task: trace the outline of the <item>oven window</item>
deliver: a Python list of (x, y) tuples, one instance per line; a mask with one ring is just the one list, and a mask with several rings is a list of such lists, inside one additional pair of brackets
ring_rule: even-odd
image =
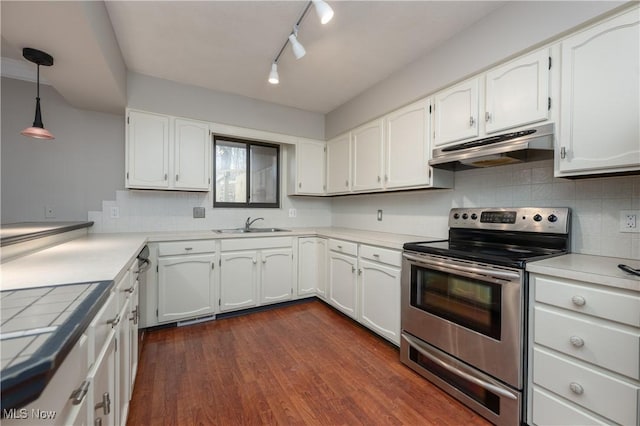
[(442, 379), (496, 414), (500, 415), (500, 397), (497, 395), (460, 376), (455, 375), (421, 354), (415, 349), (411, 347), (409, 350), (409, 358), (414, 362), (438, 376)]
[(412, 264), (411, 304), (415, 307), (495, 339), (499, 340), (501, 335), (501, 285), (464, 277), (449, 273), (419, 267)]

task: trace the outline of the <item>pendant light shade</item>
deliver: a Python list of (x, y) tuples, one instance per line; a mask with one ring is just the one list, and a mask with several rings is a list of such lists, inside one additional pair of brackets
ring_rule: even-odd
[(55, 138), (49, 131), (45, 129), (42, 120), (39, 91), (39, 69), (41, 65), (45, 66), (49, 66), (53, 65), (53, 57), (46, 53), (32, 48), (23, 48), (23, 57), (31, 62), (37, 64), (37, 91), (35, 117), (32, 127), (24, 129), (21, 133), (22, 135), (39, 139), (44, 139), (51, 140)]
[(290, 42), (294, 55), (297, 59), (299, 59), (305, 56), (306, 52), (305, 48), (302, 45), (297, 39), (297, 38), (296, 34), (292, 33), (288, 38)]
[(269, 75), (269, 80), (268, 78), (269, 83), (274, 84), (274, 85), (279, 83), (279, 77), (277, 69), (277, 63), (274, 62), (272, 65), (270, 74)]
[(312, 0), (316, 11), (320, 20), (323, 25), (329, 22), (333, 17), (334, 13), (332, 9), (325, 1), (321, 0)]

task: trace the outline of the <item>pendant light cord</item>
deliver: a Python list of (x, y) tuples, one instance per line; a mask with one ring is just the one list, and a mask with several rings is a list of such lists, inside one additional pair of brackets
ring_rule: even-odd
[(37, 100), (39, 100), (40, 99), (39, 94), (39, 85), (40, 87), (39, 78), (39, 74), (40, 64), (37, 64)]

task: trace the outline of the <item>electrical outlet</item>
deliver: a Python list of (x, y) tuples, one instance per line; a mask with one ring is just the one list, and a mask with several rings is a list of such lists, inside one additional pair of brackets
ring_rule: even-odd
[(638, 220), (640, 216), (640, 211), (636, 210), (625, 210), (620, 212), (620, 222), (619, 220), (620, 228), (620, 232), (631, 233), (640, 233), (640, 229), (639, 225)]
[(378, 211), (377, 209), (377, 219), (378, 221), (382, 221), (383, 215), (383, 210), (379, 209)]
[(289, 211), (289, 216), (290, 218), (294, 218), (297, 217), (297, 210), (294, 208), (290, 208)]
[(56, 214), (55, 209), (53, 205), (46, 205), (45, 208), (45, 218), (55, 218), (56, 216)]
[(119, 207), (117, 206), (112, 206), (110, 209), (110, 218), (114, 219), (119, 218)]
[(205, 218), (205, 208), (203, 207), (193, 207), (193, 218)]

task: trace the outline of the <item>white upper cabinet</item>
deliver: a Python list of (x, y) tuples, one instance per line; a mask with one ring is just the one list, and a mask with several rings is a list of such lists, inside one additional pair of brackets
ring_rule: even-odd
[(486, 73), (485, 120), (486, 134), (545, 120), (549, 117), (549, 72), (550, 58), (548, 49), (543, 49), (515, 60)]
[(160, 115), (133, 111), (129, 111), (127, 121), (127, 170), (126, 187), (165, 189), (169, 187), (169, 117)]
[(209, 136), (209, 127), (207, 123), (190, 120), (179, 119), (175, 119), (174, 126), (175, 133), (174, 146), (174, 160), (173, 187), (188, 190), (208, 190), (210, 182), (211, 171), (210, 170), (210, 148), (211, 144)]
[(308, 139), (300, 139), (296, 144), (289, 149), (289, 195), (324, 195), (326, 187), (325, 175), (326, 155), (326, 143), (323, 141), (319, 141)]
[(383, 171), (383, 144), (384, 136), (382, 119), (378, 119), (352, 130), (351, 135), (351, 139), (353, 159), (353, 176), (351, 189), (354, 191), (364, 191), (377, 189), (381, 189), (383, 185), (382, 179)]
[(561, 113), (560, 140), (556, 147), (556, 176), (586, 175), (595, 173), (622, 172), (640, 169), (640, 57), (639, 9), (635, 7), (628, 11), (568, 38), (562, 42)]
[(479, 133), (478, 126), (479, 105), (478, 101), (479, 77), (461, 83), (436, 94), (434, 98), (434, 145), (438, 146), (457, 141), (470, 138), (477, 137)]
[(350, 138), (350, 133), (346, 133), (327, 142), (327, 193), (332, 194), (349, 192), (351, 188), (351, 183), (350, 179), (351, 173), (351, 161)]
[(429, 140), (430, 126), (429, 112), (430, 100), (425, 99), (391, 113), (385, 117), (385, 130), (386, 134), (385, 149), (385, 156), (386, 160), (384, 178), (385, 189), (425, 185), (429, 185), (431, 180), (430, 168), (428, 164), (431, 152)]
[(127, 111), (126, 163), (126, 188), (155, 189), (208, 191), (210, 186), (211, 164), (209, 124), (203, 122), (138, 111), (131, 110)]

